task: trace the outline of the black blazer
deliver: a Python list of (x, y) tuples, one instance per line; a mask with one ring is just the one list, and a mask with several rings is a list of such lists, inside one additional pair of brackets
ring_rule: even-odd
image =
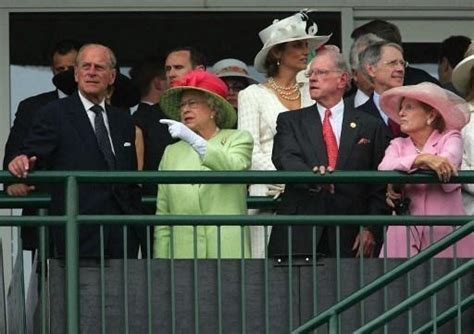
[[(174, 142), (168, 130), (168, 126), (159, 122), (162, 119), (168, 118), (163, 112), (158, 104), (153, 105), (151, 106), (145, 103), (140, 103), (132, 117), (135, 124), (137, 126), (142, 130), (144, 141), (144, 170), (157, 171), (166, 146)], [(148, 184), (143, 184), (144, 193), (156, 196), (157, 188), (156, 184)], [(154, 208), (152, 214), (155, 210)]]
[(8, 169), (9, 162), (16, 156), (17, 156), (20, 149), (25, 138), (32, 126), (40, 108), (53, 101), (58, 99), (58, 92), (55, 90), (30, 97), (20, 102), (16, 113), (14, 123), (10, 131), (5, 147), (5, 154), (3, 162), (3, 168)]
[[(302, 185), (287, 185), (277, 212), (282, 214), (388, 214), (384, 196), (386, 185), (342, 184), (335, 185), (335, 193), (331, 194), (325, 189), (318, 191), (316, 185), (304, 184)], [(278, 170), (307, 171), (316, 166), (327, 165), (327, 157), (322, 134), (322, 123), (316, 105), (301, 109), (282, 113), (277, 118), (277, 132), (274, 138), (272, 161)], [(345, 103), (345, 107), (336, 170), (376, 170), (384, 155), (384, 151), (388, 144), (388, 138), (380, 121), (368, 115), (356, 111)], [(313, 235), (311, 226), (293, 226), (292, 255), (308, 256), (312, 254)], [(288, 256), (288, 230), (286, 226), (274, 226), (270, 237), (269, 256)], [(319, 252), (332, 256), (336, 256), (335, 229), (318, 227), (316, 242)], [(351, 249), (359, 227), (349, 226), (341, 228), (341, 256), (353, 256)], [(377, 238), (381, 238), (379, 229), (372, 229)]]
[(356, 111), (361, 111), (366, 113), (379, 120), (382, 124), (384, 130), (391, 140), (392, 139), (394, 138), (394, 134), (393, 134), (391, 129), (390, 128), (385, 122), (380, 114), (378, 109), (375, 104), (373, 100), (373, 93), (368, 100), (363, 104), (356, 108)]
[[(53, 101), (59, 98), (57, 90), (55, 90), (27, 98), (19, 103), (14, 122), (9, 134), (5, 147), (5, 153), (3, 163), (3, 169), (8, 171), (8, 165), (13, 158), (18, 155), (24, 140), (32, 126), (40, 108)], [(33, 227), (22, 227), (21, 232), (22, 240), (24, 249), (33, 250), (38, 248), (37, 229)], [(30, 207), (25, 207), (22, 211), (22, 215), (33, 215), (37, 214), (38, 209)], [(35, 186), (38, 192), (42, 192), (47, 191), (44, 186), (45, 185), (40, 184)], [(36, 168), (41, 169), (41, 164)]]
[[(77, 92), (67, 98), (57, 100), (47, 105), (39, 111), (37, 119), (25, 141), (20, 153), (29, 156), (37, 156), (39, 162), (46, 162), (49, 170), (62, 170), (69, 171), (88, 170), (105, 171), (109, 169), (98, 146), (95, 134), (86, 112)], [(83, 214), (132, 214), (140, 213), (140, 194), (136, 185), (82, 184), (79, 188), (79, 212)], [(116, 159), (116, 170), (136, 170), (135, 133), (133, 123), (129, 114), (107, 104), (106, 109), (109, 126)], [(80, 251), (82, 256), (99, 256), (99, 235), (97, 227), (89, 226), (82, 226), (80, 234)], [(65, 188), (62, 184), (53, 184), (51, 188), (52, 201), (49, 212), (54, 215), (62, 215), (64, 211)], [(110, 250), (109, 256), (121, 256), (121, 239), (111, 228), (106, 230), (106, 242), (110, 243), (106, 251)], [(64, 251), (64, 239), (63, 230), (56, 229), (54, 239), (57, 255), (62, 255)], [(112, 240), (114, 236), (118, 238), (117, 246)], [(137, 245), (131, 244), (129, 250)]]

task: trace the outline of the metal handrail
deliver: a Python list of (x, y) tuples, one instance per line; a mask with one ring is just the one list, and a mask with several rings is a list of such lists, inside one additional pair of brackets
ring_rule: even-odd
[[(434, 243), (419, 253), (383, 275), (352, 294), (298, 328), (292, 333), (305, 333), (320, 326), (337, 317), (341, 313), (362, 300), (379, 290), (424, 262), (455, 243), (470, 233), (474, 232), (474, 220), (459, 228), (435, 243)], [(337, 326), (337, 320), (331, 326)]]
[[(180, 184), (196, 183), (205, 184), (219, 183), (226, 184), (251, 184), (284, 183), (298, 184), (307, 183), (339, 183), (343, 184), (366, 183), (424, 183), (431, 184), (440, 182), (432, 171), (419, 171), (411, 174), (395, 171), (336, 171), (323, 175), (301, 171), (155, 171), (45, 171), (36, 171), (29, 174), (27, 182), (38, 183), (64, 182), (67, 177), (74, 176), (78, 182), (97, 183), (147, 183)], [(448, 183), (474, 183), (474, 171), (458, 171), (459, 176), (453, 176)], [(19, 180), (6, 171), (0, 171), (0, 182), (9, 183), (19, 182)]]
[(457, 279), (463, 276), (474, 268), (474, 259), (472, 259), (450, 272), (445, 276), (439, 279), (433, 283), (406, 299), (398, 305), (387, 311), (378, 317), (372, 320), (354, 332), (354, 334), (359, 334), (370, 333), (387, 322), (393, 319), (411, 307), (417, 304), (434, 293), (438, 292), (440, 290)]
[[(202, 216), (156, 216), (78, 215), (78, 183), (157, 183), (180, 184), (195, 183), (206, 184), (221, 183), (225, 184), (248, 183), (343, 183), (347, 184), (362, 183), (440, 183), (433, 172), (421, 172), (410, 174), (400, 172), (360, 171), (337, 171), (322, 176), (309, 172), (253, 171), (211, 171), (207, 172), (197, 171), (135, 172), (73, 171), (40, 171), (29, 174), (28, 182), (35, 183), (66, 182), (66, 216), (30, 217), (0, 217), (0, 225), (12, 224), (16, 225), (31, 224), (47, 225), (52, 224), (65, 225), (66, 243), (66, 332), (74, 334), (79, 332), (78, 257), (78, 223), (85, 223), (101, 221), (107, 224), (114, 223), (121, 224), (134, 223), (149, 224), (157, 222), (176, 225), (189, 225), (191, 220), (193, 224), (208, 225), (251, 225), (300, 224), (358, 224), (357, 216), (251, 216), (205, 216), (204, 220)], [(411, 259), (342, 301), (296, 330), (296, 334), (304, 329), (315, 328), (324, 318), (324, 322), (330, 321), (330, 326), (336, 329), (337, 320), (336, 306), (338, 312), (366, 297), (378, 288), (382, 287), (462, 238), (473, 230), (474, 224), (470, 216), (445, 217), (439, 216), (420, 217), (408, 216), (399, 217), (387, 216), (362, 216), (365, 224), (390, 224), (409, 225), (413, 224), (440, 225), (464, 225)], [(452, 178), (449, 183), (474, 183), (474, 171), (461, 171), (458, 176)], [(0, 182), (10, 183), (19, 182), (6, 171), (0, 171)], [(0, 202), (10, 200), (7, 198), (0, 198)]]

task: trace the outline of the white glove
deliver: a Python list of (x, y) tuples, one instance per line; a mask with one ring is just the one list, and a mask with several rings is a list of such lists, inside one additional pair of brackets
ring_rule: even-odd
[(207, 141), (189, 128), (184, 124), (180, 122), (174, 120), (168, 119), (161, 119), (159, 122), (168, 126), (168, 130), (170, 134), (173, 138), (179, 138), (190, 144), (195, 151), (202, 157), (204, 156), (206, 151)]
[(270, 196), (274, 198), (272, 199), (276, 199), (284, 192), (285, 188), (285, 184), (268, 184), (267, 187), (267, 193), (266, 191), (267, 196)]

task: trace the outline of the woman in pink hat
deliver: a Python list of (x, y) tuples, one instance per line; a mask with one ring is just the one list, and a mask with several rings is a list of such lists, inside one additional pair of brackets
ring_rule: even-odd
[[(274, 20), (272, 24), (258, 33), (264, 47), (256, 55), (254, 62), (255, 69), (267, 76), (268, 80), (264, 83), (251, 85), (239, 93), (238, 100), (238, 128), (247, 130), (252, 134), (254, 141), (254, 149), (252, 157), (252, 170), (275, 170), (271, 157), (274, 136), (276, 132), (276, 120), (279, 113), (309, 106), (315, 103), (310, 97), (307, 84), (303, 85), (297, 82), (297, 74), (306, 69), (309, 53), (327, 42), (330, 36), (317, 36), (317, 25), (309, 19), (307, 12), (303, 11), (281, 20)], [(251, 227), (252, 239), (252, 254), (254, 258), (261, 258), (265, 256), (266, 242), (263, 227)], [(283, 189), (283, 185), (272, 185), (256, 184), (250, 186), (249, 193), (253, 196), (277, 196)], [(263, 213), (256, 210), (251, 210), (252, 214)], [(270, 235), (269, 230), (266, 237)]]
[[(440, 184), (406, 184), (396, 191), (394, 186), (388, 186), (387, 203), (393, 208), (397, 202), (407, 206), (405, 214), (418, 215), (465, 215), (461, 197), (461, 185), (447, 183), (453, 175), (457, 175), (457, 171), (461, 164), (463, 145), (460, 131), (469, 120), (468, 105), (457, 95), (427, 81), (418, 85), (398, 87), (389, 90), (381, 95), (381, 106), (391, 119), (400, 124), (401, 131), (409, 137), (392, 139), (378, 170), (398, 170), (410, 173), (421, 169), (434, 171), (439, 178)], [(425, 248), (453, 231), (454, 226), (389, 226), (384, 247), (381, 252), (381, 256), (394, 257), (407, 257), (415, 255)], [(437, 257), (469, 257), (474, 256), (474, 235), (472, 233), (457, 243), (455, 247), (450, 247), (438, 253)]]
[[(167, 146), (158, 170), (205, 171), (246, 170), (250, 167), (253, 144), (251, 135), (247, 131), (233, 130), (236, 120), (236, 112), (230, 103), (225, 99), (228, 91), (224, 82), (212, 73), (200, 70), (195, 70), (173, 82), (172, 87), (163, 94), (160, 100), (162, 111), (170, 118), (159, 121), (167, 125), (171, 136), (182, 140)], [(219, 229), (215, 226), (196, 226), (196, 232), (192, 226), (156, 226), (154, 232), (154, 256), (161, 258), (193, 258), (195, 255), (200, 258), (238, 258), (250, 256), (250, 240), (248, 228), (237, 226), (224, 226)], [(246, 186), (242, 184), (160, 184), (158, 188), (157, 203), (157, 214), (164, 215), (235, 215), (246, 214)], [(197, 254), (193, 253), (196, 242)]]

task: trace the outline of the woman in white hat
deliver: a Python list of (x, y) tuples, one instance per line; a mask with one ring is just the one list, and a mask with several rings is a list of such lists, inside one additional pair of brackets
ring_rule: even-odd
[[(307, 85), (300, 86), (296, 79), (298, 72), (306, 69), (309, 53), (327, 42), (330, 36), (317, 36), (317, 25), (310, 21), (306, 12), (300, 12), (284, 19), (275, 21), (269, 26), (260, 32), (259, 36), (263, 43), (263, 47), (255, 57), (254, 64), (257, 71), (266, 74), (268, 80), (264, 83), (251, 85), (240, 93), (238, 99), (238, 128), (248, 130), (254, 138), (254, 149), (252, 157), (252, 170), (275, 170), (271, 157), (274, 136), (276, 132), (276, 120), (279, 113), (308, 106), (314, 103), (309, 96), (309, 90)], [(252, 247), (252, 255), (256, 258), (264, 257), (267, 242), (264, 238), (264, 232), (262, 227), (252, 227), (251, 231)], [(251, 185), (249, 191), (251, 196), (273, 196), (283, 189), (282, 185)], [(255, 214), (259, 212), (252, 209), (251, 213)]]
[[(474, 113), (474, 42), (472, 42), (467, 51), (463, 60), (457, 64), (453, 71), (452, 78), (453, 84), (458, 91), (466, 97), (466, 100), (469, 104), (470, 112)], [(461, 167), (462, 170), (474, 170), (474, 118), (471, 117), (471, 121), (462, 129), (462, 134), (464, 145), (463, 159)], [(474, 215), (474, 184), (463, 184), (463, 202), (467, 215)]]
[[(425, 82), (417, 85), (399, 87), (388, 90), (381, 95), (380, 103), (382, 108), (392, 120), (400, 124), (401, 129), (408, 137), (400, 137), (392, 140), (379, 167), (379, 170), (397, 170), (410, 173), (419, 170), (433, 170), (441, 183), (437, 184), (406, 184), (396, 191), (389, 185), (387, 193), (387, 202), (392, 208), (397, 201), (402, 200), (407, 209), (403, 214), (422, 215), (465, 215), (461, 195), (461, 185), (447, 183), (457, 171), (461, 164), (463, 145), (460, 131), (469, 121), (468, 107), (464, 100), (455, 94), (429, 82)], [(411, 257), (454, 230), (452, 226), (389, 226), (385, 243), (380, 255), (391, 257)], [(467, 236), (456, 244), (456, 253), (451, 246), (439, 253), (436, 257), (453, 257), (455, 253), (459, 257), (470, 257), (474, 255), (474, 233)]]
[(231, 58), (227, 58), (219, 61), (214, 64), (212, 69), (214, 73), (226, 83), (229, 92), (226, 98), (233, 107), (238, 111), (238, 95), (240, 92), (251, 84), (259, 83), (249, 75), (249, 70), (246, 64), (238, 59)]
[[(224, 82), (212, 73), (200, 70), (190, 72), (178, 80), (173, 81), (172, 87), (163, 94), (160, 100), (160, 106), (169, 119), (163, 119), (159, 122), (168, 125), (171, 136), (182, 140), (167, 146), (160, 164), (159, 170), (200, 170), (205, 171), (214, 170), (245, 170), (250, 168), (252, 145), (252, 137), (248, 132), (232, 129), (236, 121), (235, 109), (226, 101), (227, 88)], [(248, 228), (237, 226), (224, 226), (219, 229), (215, 226), (196, 226), (196, 232), (192, 226), (156, 226), (154, 232), (154, 256), (161, 258), (193, 258), (195, 242), (197, 251), (196, 256), (200, 258), (238, 258), (250, 256), (250, 238)], [(171, 215), (239, 215), (247, 213), (245, 184), (159, 184), (157, 199), (157, 215)]]

